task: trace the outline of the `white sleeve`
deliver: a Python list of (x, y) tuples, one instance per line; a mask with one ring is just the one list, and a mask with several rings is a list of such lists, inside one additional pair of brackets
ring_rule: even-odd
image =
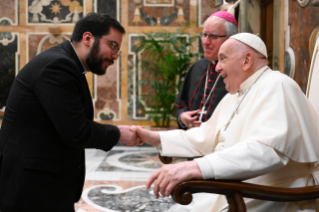
[(289, 159), (288, 157), (279, 152), (278, 152), (271, 147), (257, 141), (251, 141), (249, 142), (242, 142), (224, 150), (212, 153), (201, 158), (195, 159), (202, 173), (204, 179), (214, 179), (244, 180), (256, 177), (280, 169), (288, 163)]

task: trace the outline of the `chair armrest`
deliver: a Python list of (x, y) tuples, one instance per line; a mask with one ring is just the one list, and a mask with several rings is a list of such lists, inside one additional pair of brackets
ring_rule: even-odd
[(243, 197), (264, 200), (269, 201), (290, 202), (306, 200), (314, 199), (319, 198), (319, 186), (312, 186), (296, 188), (286, 188), (266, 186), (258, 185), (249, 183), (245, 183), (238, 181), (230, 181), (208, 180), (191, 180), (180, 183), (176, 186), (172, 192), (172, 198), (177, 202), (181, 204), (185, 205), (189, 204), (192, 200), (192, 194), (201, 192), (218, 194), (225, 195), (230, 206), (230, 207), (237, 207), (237, 211), (246, 211), (244, 210), (238, 210), (238, 207), (233, 205), (234, 204), (244, 205), (240, 206), (245, 208)]
[(160, 160), (163, 164), (170, 164), (173, 160), (173, 158), (171, 157), (163, 156), (162, 157), (159, 153), (158, 156)]

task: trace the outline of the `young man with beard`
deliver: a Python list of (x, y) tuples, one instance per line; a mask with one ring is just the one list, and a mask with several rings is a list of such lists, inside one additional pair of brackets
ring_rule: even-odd
[(129, 126), (116, 126), (97, 123), (93, 121), (93, 109), (92, 100), (85, 76), (86, 70), (98, 75), (105, 75), (106, 69), (119, 57), (122, 38), (125, 31), (118, 21), (105, 14), (90, 13), (79, 21), (75, 26), (71, 41), (66, 41), (40, 54), (31, 60), (18, 74), (13, 84), (8, 98), (0, 135), (0, 212), (22, 211), (61, 212), (74, 212), (74, 203), (78, 201), (81, 196), (85, 177), (85, 148), (95, 148), (109, 151), (119, 140), (122, 144), (130, 146), (138, 144), (139, 140), (135, 133), (129, 131)]

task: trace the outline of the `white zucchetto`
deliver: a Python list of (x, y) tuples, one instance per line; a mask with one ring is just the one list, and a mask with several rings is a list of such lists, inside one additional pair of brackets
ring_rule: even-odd
[(230, 38), (235, 39), (249, 46), (257, 51), (263, 55), (267, 58), (268, 58), (267, 53), (267, 51), (265, 43), (257, 36), (253, 34), (249, 33), (239, 33), (230, 37)]

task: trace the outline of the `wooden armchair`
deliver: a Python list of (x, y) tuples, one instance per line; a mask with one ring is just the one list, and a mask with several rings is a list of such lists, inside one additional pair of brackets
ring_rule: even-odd
[[(192, 180), (183, 182), (176, 186), (172, 192), (173, 199), (178, 203), (185, 205), (189, 204), (192, 200), (192, 194), (202, 192), (218, 194), (226, 196), (229, 205), (228, 212), (246, 212), (246, 206), (243, 199), (244, 197), (249, 198), (269, 201), (286, 202), (290, 202), (315, 199), (319, 198), (319, 185), (299, 188), (282, 188), (245, 183), (238, 181), (204, 180)], [(319, 81), (319, 38), (318, 38), (314, 49), (309, 76), (306, 96), (310, 101), (314, 107), (319, 117), (319, 98), (317, 98), (317, 94), (319, 91), (319, 83), (313, 83)], [(170, 161), (170, 158), (165, 157), (162, 161), (163, 163)]]
[(254, 184), (232, 181), (203, 180), (192, 180), (190, 181), (182, 182), (176, 186), (172, 192), (172, 197), (176, 202), (180, 204), (185, 205), (189, 204), (192, 200), (192, 194), (201, 192), (218, 194), (225, 195), (229, 205), (228, 212), (246, 212), (246, 207), (243, 199), (244, 197), (249, 198), (269, 201), (286, 202), (290, 202), (314, 199), (319, 198), (319, 186), (313, 186), (298, 188), (283, 188), (267, 186), (258, 185)]

